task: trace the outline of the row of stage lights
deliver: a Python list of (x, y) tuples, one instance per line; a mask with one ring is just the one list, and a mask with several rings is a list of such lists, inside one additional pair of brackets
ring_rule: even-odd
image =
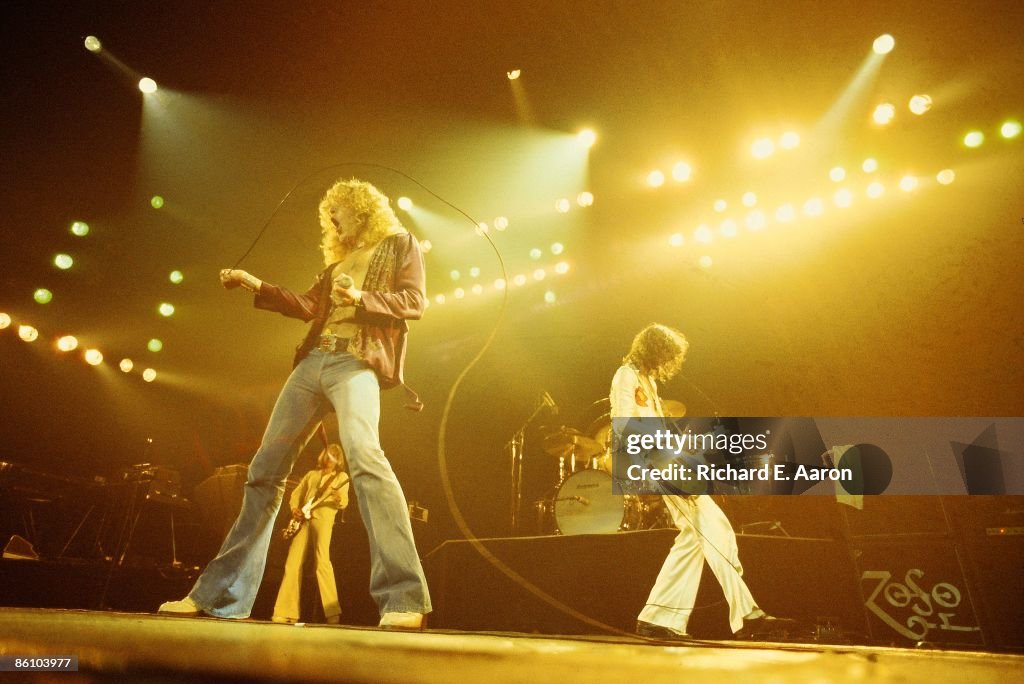
[[(67, 354), (78, 349), (80, 345), (79, 341), (74, 335), (65, 335), (56, 339), (53, 344), (54, 348), (59, 352)], [(39, 337), (39, 331), (30, 324), (23, 323), (18, 325), (17, 332), (20, 339), (27, 343), (35, 342)], [(98, 366), (103, 363), (104, 357), (101, 351), (95, 348), (87, 348), (82, 350), (82, 358), (89, 365)], [(119, 362), (118, 366), (123, 373), (130, 373), (136, 365), (130, 358), (124, 358)], [(0, 313), (0, 330), (5, 330), (13, 325), (13, 321), (10, 315), (6, 313)], [(144, 381), (153, 382), (158, 375), (153, 368), (145, 368), (141, 374)], [(162, 346), (159, 340), (150, 340), (150, 351), (159, 351), (152, 348), (154, 342)]]

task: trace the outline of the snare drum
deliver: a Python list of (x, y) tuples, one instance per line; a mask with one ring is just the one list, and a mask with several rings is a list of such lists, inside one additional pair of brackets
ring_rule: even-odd
[(585, 469), (572, 474), (559, 486), (554, 502), (554, 515), (557, 532), (564, 535), (614, 533), (619, 531), (624, 521), (624, 496), (612, 494), (612, 477), (604, 471), (595, 469)]

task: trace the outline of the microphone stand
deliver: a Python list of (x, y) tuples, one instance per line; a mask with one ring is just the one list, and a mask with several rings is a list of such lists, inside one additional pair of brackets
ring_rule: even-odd
[(510, 514), (512, 535), (515, 536), (519, 534), (521, 523), (522, 473), (523, 447), (526, 430), (533, 421), (548, 404), (543, 399), (524, 423), (512, 436), (505, 448), (510, 457), (511, 463), (511, 510)]

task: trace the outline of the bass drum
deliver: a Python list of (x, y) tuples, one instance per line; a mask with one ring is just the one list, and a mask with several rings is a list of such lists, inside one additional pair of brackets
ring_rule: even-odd
[(588, 469), (574, 473), (563, 481), (559, 488), (554, 501), (554, 515), (557, 532), (564, 535), (616, 533), (621, 529), (624, 519), (624, 496), (612, 494), (612, 477), (602, 470)]

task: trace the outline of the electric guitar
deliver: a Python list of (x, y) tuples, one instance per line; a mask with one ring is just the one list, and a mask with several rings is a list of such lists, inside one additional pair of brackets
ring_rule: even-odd
[[(326, 488), (318, 498), (315, 492), (306, 503), (300, 508), (301, 516), (293, 516), (288, 525), (281, 531), (283, 539), (290, 540), (299, 532), (305, 522), (311, 518), (311, 514), (313, 510), (322, 504), (338, 490), (348, 482), (348, 475), (344, 473), (339, 473), (345, 478), (335, 486)], [(335, 474), (335, 478), (339, 474)]]

